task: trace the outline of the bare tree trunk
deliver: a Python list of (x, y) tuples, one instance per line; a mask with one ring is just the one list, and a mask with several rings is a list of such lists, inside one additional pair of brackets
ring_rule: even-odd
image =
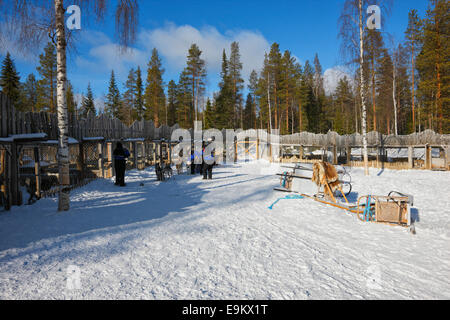
[(412, 68), (411, 70), (412, 74), (412, 114), (413, 126), (413, 130), (414, 134), (416, 132), (415, 109), (415, 70), (414, 51), (414, 45), (412, 45), (412, 54), (411, 52), (412, 58), (411, 56)]
[(398, 127), (397, 112), (396, 93), (396, 59), (395, 54), (394, 52), (393, 75), (393, 89), (392, 93), (393, 97), (394, 113), (394, 129), (395, 135), (398, 135)]
[(361, 123), (361, 127), (363, 139), (363, 152), (365, 175), (367, 176), (369, 175), (368, 162), (367, 136), (367, 132), (366, 128), (367, 124), (366, 103), (364, 93), (365, 84), (363, 68), (364, 68), (364, 57), (363, 28), (362, 15), (363, 17), (362, 6), (362, 0), (359, 0), (359, 18), (360, 50), (360, 68), (361, 88), (360, 92), (361, 96), (362, 111), (361, 118), (362, 116)]
[(69, 210), (70, 204), (69, 190), (68, 186), (70, 185), (69, 166), (68, 126), (68, 114), (66, 100), (66, 45), (64, 19), (64, 15), (65, 11), (63, 5), (63, 0), (55, 0), (55, 15), (57, 42), (57, 109), (59, 136), (58, 151), (59, 185), (59, 194), (58, 211), (65, 211)]
[(270, 93), (270, 73), (268, 73), (268, 80), (267, 91), (268, 99), (269, 115), (269, 121), (270, 135), (272, 132), (272, 125), (271, 114), (271, 110)]

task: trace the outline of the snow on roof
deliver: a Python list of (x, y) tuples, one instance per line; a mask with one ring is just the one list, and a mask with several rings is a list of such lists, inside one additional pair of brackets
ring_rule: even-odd
[(102, 137), (83, 137), (82, 140), (85, 141), (94, 141), (103, 140), (106, 138)]
[[(71, 137), (68, 137), (68, 143), (71, 144), (77, 144), (79, 143), (78, 140), (75, 139)], [(42, 142), (45, 144), (58, 144), (58, 140), (49, 140)]]
[(0, 141), (11, 142), (17, 140), (32, 140), (34, 139), (39, 140), (47, 138), (47, 134), (45, 133), (32, 133), (28, 134), (21, 134), (11, 135), (7, 138), (0, 138)]

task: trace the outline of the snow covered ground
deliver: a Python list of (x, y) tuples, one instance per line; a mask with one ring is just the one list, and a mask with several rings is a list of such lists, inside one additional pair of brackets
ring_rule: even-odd
[(310, 200), (282, 200), (271, 210), (266, 209), (275, 199), (287, 195), (272, 191), (279, 181), (273, 174), (278, 169), (262, 161), (217, 167), (212, 181), (202, 181), (201, 177), (184, 175), (167, 182), (156, 182), (153, 170), (127, 172), (127, 188), (115, 187), (110, 180), (98, 180), (73, 192), (71, 211), (58, 214), (56, 199), (44, 199), (31, 206), (14, 207), (11, 212), (0, 214), (0, 299), (348, 299), (424, 299), (450, 298), (450, 172), (372, 170), (369, 178), (364, 178), (362, 169), (352, 169), (353, 191), (350, 200), (367, 193), (385, 195), (392, 189), (415, 195), (413, 214), (417, 234), (413, 235), (404, 228), (360, 222), (355, 216)]

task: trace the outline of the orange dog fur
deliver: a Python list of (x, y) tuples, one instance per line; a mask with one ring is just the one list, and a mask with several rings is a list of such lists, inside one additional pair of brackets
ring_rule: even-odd
[[(311, 180), (316, 184), (319, 188), (327, 184), (330, 188), (332, 193), (339, 189), (341, 183), (338, 178), (338, 174), (336, 169), (332, 164), (325, 162), (317, 162), (319, 163), (314, 163), (313, 168), (313, 175)], [(325, 193), (327, 193), (325, 188)]]

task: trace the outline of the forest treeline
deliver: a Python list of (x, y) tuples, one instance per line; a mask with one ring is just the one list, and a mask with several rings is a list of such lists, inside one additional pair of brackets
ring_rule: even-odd
[[(323, 72), (318, 54), (310, 61), (300, 64), (289, 50), (282, 52), (278, 43), (273, 43), (265, 56), (262, 69), (252, 71), (249, 78), (244, 80), (242, 76), (243, 67), (238, 42), (233, 42), (227, 53), (224, 47), (218, 91), (208, 98), (204, 97), (207, 72), (201, 49), (193, 43), (187, 53), (186, 65), (177, 79), (171, 80), (166, 84), (163, 80), (164, 70), (157, 48), (153, 50), (145, 71), (138, 67), (130, 69), (121, 94), (114, 71), (111, 71), (103, 112), (108, 115), (116, 117), (129, 125), (136, 120), (153, 120), (156, 126), (163, 124), (172, 125), (176, 123), (185, 128), (192, 128), (194, 120), (202, 120), (205, 128), (244, 128), (279, 129), (282, 135), (303, 131), (324, 133), (330, 130), (345, 134), (361, 131), (360, 73), (358, 68), (340, 78), (333, 93), (325, 93)], [(448, 0), (429, 0), (429, 8), (424, 17), (419, 17), (416, 10), (410, 10), (404, 41), (397, 43), (387, 33), (376, 30), (367, 30), (364, 39), (364, 72), (366, 83), (364, 89), (367, 105), (367, 128), (386, 134), (406, 134), (431, 129), (441, 133), (450, 133), (449, 80), (450, 51), (448, 38), (449, 34), (450, 6)], [(37, 77), (32, 73), (22, 80), (14, 65), (13, 57), (8, 53), (3, 60), (0, 78), (0, 87), (13, 101), (18, 110), (56, 112), (56, 54), (54, 45), (49, 42), (39, 57), (39, 64), (36, 69)], [(89, 112), (96, 114), (95, 100), (89, 83), (78, 106), (72, 86), (68, 80), (66, 98), (69, 112), (76, 112), (79, 117), (86, 117)]]

